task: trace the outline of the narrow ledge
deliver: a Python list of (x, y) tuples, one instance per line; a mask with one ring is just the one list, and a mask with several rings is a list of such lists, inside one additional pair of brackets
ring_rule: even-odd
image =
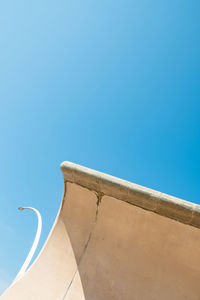
[(90, 169), (70, 162), (64, 161), (60, 167), (64, 177), (64, 181), (74, 183), (106, 195), (113, 197), (158, 214), (172, 219), (195, 227), (200, 228), (200, 206), (196, 204), (159, 192), (112, 176)]

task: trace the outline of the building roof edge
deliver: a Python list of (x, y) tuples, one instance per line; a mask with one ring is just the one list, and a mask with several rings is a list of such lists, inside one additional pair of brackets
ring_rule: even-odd
[(155, 190), (151, 189), (120, 179), (116, 177), (93, 170), (70, 162), (64, 161), (60, 166), (65, 182), (75, 183), (88, 189), (93, 190), (103, 195), (107, 195), (129, 203), (142, 208), (172, 219), (195, 227), (200, 228), (200, 206), (196, 204), (159, 192)]

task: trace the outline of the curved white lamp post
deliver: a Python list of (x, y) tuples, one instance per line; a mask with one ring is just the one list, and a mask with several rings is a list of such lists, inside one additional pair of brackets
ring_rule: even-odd
[(26, 271), (36, 250), (37, 246), (39, 242), (40, 237), (42, 228), (42, 219), (40, 214), (38, 210), (34, 208), (30, 207), (20, 207), (19, 210), (29, 209), (34, 211), (37, 215), (38, 221), (38, 225), (36, 235), (31, 248), (27, 257), (25, 261), (17, 275), (14, 281), (15, 281), (22, 277), (23, 275)]

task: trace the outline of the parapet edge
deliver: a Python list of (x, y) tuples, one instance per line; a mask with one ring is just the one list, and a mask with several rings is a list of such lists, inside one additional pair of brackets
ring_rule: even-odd
[(103, 195), (107, 195), (129, 203), (142, 208), (153, 212), (165, 217), (167, 217), (185, 224), (200, 228), (200, 205), (195, 204), (148, 188), (123, 180), (113, 176), (96, 171), (68, 161), (64, 161), (60, 166), (64, 178), (64, 182), (68, 182), (77, 184), (86, 188), (97, 192)]

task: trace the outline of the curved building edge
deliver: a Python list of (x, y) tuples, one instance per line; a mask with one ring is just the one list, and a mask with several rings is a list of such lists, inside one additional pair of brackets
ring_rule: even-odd
[(195, 227), (200, 228), (200, 205), (187, 201), (181, 199), (140, 185), (106, 174), (91, 169), (83, 166), (66, 161), (64, 161), (60, 167), (64, 177), (64, 181), (74, 183), (84, 187), (98, 192), (103, 195), (107, 195), (153, 212), (158, 214)]

